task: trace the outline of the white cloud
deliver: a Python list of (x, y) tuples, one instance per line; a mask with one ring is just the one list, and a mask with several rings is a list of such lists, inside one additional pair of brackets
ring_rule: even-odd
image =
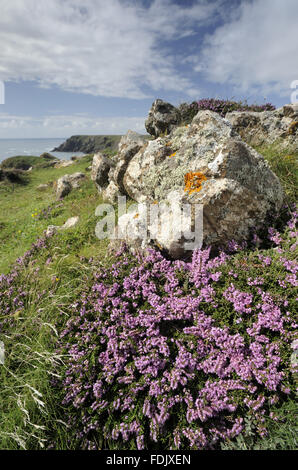
[(1, 0), (0, 33), (0, 79), (5, 80), (37, 80), (43, 88), (55, 85), (65, 90), (111, 97), (144, 98), (153, 90), (153, 95), (157, 90), (178, 91), (192, 89), (194, 84), (177, 71), (174, 51), (164, 48), (164, 41), (172, 41), (193, 34), (194, 29), (212, 20), (219, 0), (209, 1), (199, 0), (192, 6), (178, 5), (168, 0), (155, 0), (149, 8), (144, 8), (141, 1), (125, 0), (34, 0)]
[(35, 118), (28, 116), (23, 116), (4, 114), (0, 114), (0, 138), (36, 138), (67, 137), (78, 134), (117, 134), (121, 135), (126, 133), (129, 128), (140, 133), (146, 133), (144, 126), (145, 117), (94, 117), (82, 115), (70, 115), (44, 116), (39, 118)]
[[(293, 80), (298, 79), (297, 52), (297, 32), (298, 4), (297, 0), (250, 0), (243, 1), (239, 8), (233, 11), (233, 17), (228, 20), (206, 39), (201, 59), (196, 62), (195, 68), (196, 72), (204, 72), (209, 80), (221, 84), (226, 83), (231, 84), (238, 90), (242, 92), (257, 92), (265, 94), (274, 93), (280, 95), (291, 94), (290, 85)], [(194, 61), (193, 57), (189, 59)]]

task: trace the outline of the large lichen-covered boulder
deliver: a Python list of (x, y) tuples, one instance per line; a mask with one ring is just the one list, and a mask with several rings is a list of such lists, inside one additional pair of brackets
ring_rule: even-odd
[(101, 195), (103, 200), (108, 202), (113, 203), (117, 202), (118, 196), (121, 196), (122, 194), (119, 189), (119, 188), (115, 183), (113, 180), (111, 180), (106, 188), (102, 190)]
[(289, 152), (298, 150), (298, 105), (286, 105), (274, 111), (254, 112), (235, 112), (227, 113), (225, 117), (232, 125), (246, 143), (255, 146), (259, 146), (273, 144), (281, 149), (287, 149)]
[[(245, 143), (227, 120), (210, 111), (200, 111), (194, 118), (190, 126), (175, 127), (169, 136), (160, 137), (150, 142), (131, 159), (123, 179), (123, 183), (126, 193), (136, 202), (157, 204), (175, 197), (176, 204), (203, 204), (203, 245), (224, 245), (231, 240), (242, 241), (248, 238), (251, 229), (263, 224), (270, 212), (278, 212), (283, 202), (283, 191), (277, 176), (272, 172), (263, 157)], [(173, 240), (160, 237), (156, 239), (160, 245), (171, 254)], [(184, 240), (182, 238), (175, 246), (175, 251), (181, 257), (183, 253)]]
[(80, 172), (76, 172), (76, 173), (68, 175), (65, 175), (58, 179), (56, 185), (56, 193), (57, 199), (62, 199), (69, 194), (72, 190), (80, 187), (81, 183), (85, 178), (85, 174)]
[(148, 118), (145, 122), (145, 127), (148, 133), (153, 136), (157, 137), (163, 134), (169, 134), (181, 121), (181, 115), (178, 109), (171, 104), (164, 101), (160, 99), (154, 101), (149, 112)]
[(114, 168), (115, 164), (111, 159), (105, 156), (99, 152), (94, 155), (92, 163), (91, 176), (92, 182), (93, 180), (97, 189), (100, 193), (108, 186), (109, 182), (109, 173), (112, 168)]

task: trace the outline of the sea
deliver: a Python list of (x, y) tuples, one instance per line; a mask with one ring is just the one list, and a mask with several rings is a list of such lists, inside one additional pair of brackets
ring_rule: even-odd
[(7, 158), (15, 156), (39, 156), (46, 151), (59, 159), (64, 160), (68, 160), (74, 155), (78, 156), (85, 155), (80, 152), (53, 152), (52, 150), (60, 145), (65, 142), (66, 138), (52, 138), (48, 139), (42, 138), (31, 139), (27, 138), (28, 139), (0, 139), (0, 163)]

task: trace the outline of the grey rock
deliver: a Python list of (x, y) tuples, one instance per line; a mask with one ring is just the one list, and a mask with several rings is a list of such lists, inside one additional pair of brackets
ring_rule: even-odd
[(114, 181), (110, 181), (109, 185), (104, 189), (103, 190), (101, 194), (103, 199), (103, 200), (108, 202), (113, 203), (117, 202), (117, 200), (118, 196), (123, 195), (120, 191), (118, 186), (116, 185)]
[(60, 227), (53, 225), (51, 225), (47, 227), (46, 232), (46, 236), (48, 237), (52, 236), (57, 233), (57, 232), (59, 228)]
[(86, 177), (87, 176), (83, 173), (81, 172), (76, 172), (76, 173), (68, 175), (68, 179), (73, 189), (78, 188), (80, 187), (82, 182)]
[(74, 164), (74, 161), (70, 160), (63, 160), (56, 163), (55, 164), (55, 168), (65, 168), (70, 166)]
[(83, 157), (84, 156), (77, 156), (75, 155), (71, 157), (71, 161), (75, 161), (73, 162), (81, 160)]

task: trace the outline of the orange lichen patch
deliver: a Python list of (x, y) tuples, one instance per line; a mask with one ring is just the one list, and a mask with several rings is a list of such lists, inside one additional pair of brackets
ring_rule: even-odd
[(206, 176), (203, 173), (199, 172), (190, 172), (185, 175), (185, 187), (184, 191), (189, 193), (189, 195), (190, 195), (195, 192), (199, 192), (202, 188), (202, 183), (207, 180)]
[(139, 216), (138, 212), (134, 217), (134, 219), (138, 218)]
[(287, 155), (283, 157), (284, 159), (285, 160), (291, 163), (294, 163), (296, 160), (294, 156), (292, 155)]
[(169, 157), (170, 158), (175, 156), (176, 154), (176, 152), (172, 153)]

